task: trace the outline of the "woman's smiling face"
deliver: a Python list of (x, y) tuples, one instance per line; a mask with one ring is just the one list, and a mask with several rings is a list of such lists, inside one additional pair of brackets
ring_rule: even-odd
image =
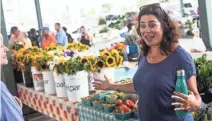
[(152, 46), (156, 46), (160, 45), (161, 42), (163, 38), (163, 29), (161, 24), (157, 18), (153, 15), (143, 15), (142, 17), (141, 15), (140, 24), (140, 30), (141, 36), (144, 41), (147, 45), (151, 47)]

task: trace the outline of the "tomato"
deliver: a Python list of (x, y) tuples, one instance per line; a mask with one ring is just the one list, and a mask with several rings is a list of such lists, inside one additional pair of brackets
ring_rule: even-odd
[(125, 103), (129, 108), (133, 108), (134, 104), (135, 106), (134, 102), (128, 99), (124, 101), (126, 102)]
[(121, 110), (125, 110), (125, 109), (127, 106), (123, 104), (118, 108)]
[(130, 112), (131, 112), (131, 109), (130, 108), (126, 108), (125, 111), (125, 113)]
[(122, 105), (122, 100), (118, 99), (116, 101), (116, 105), (120, 105), (118, 106)]

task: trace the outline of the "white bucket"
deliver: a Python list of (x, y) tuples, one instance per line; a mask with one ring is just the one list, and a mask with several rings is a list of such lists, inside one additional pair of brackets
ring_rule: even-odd
[(31, 69), (33, 80), (34, 88), (36, 91), (40, 91), (44, 90), (44, 84), (43, 77), (42, 73), (35, 68), (36, 67), (31, 67)]
[(67, 94), (69, 101), (80, 101), (82, 97), (85, 97), (89, 95), (88, 82), (88, 73), (84, 71), (80, 71), (79, 73), (78, 71), (76, 75), (69, 75), (65, 74), (64, 77), (66, 86)]
[(43, 71), (42, 74), (43, 74), (44, 86), (44, 90), (46, 94), (56, 94), (55, 83), (53, 75), (53, 72), (51, 71)]
[(62, 98), (67, 97), (67, 94), (66, 90), (64, 77), (61, 75), (59, 75), (55, 72), (53, 72), (53, 74), (55, 82), (56, 91), (57, 97)]
[(93, 74), (93, 78), (104, 80), (105, 80), (104, 74), (108, 79), (109, 79), (113, 82), (111, 83), (115, 82), (115, 68), (103, 68), (100, 73), (98, 72), (94, 72)]

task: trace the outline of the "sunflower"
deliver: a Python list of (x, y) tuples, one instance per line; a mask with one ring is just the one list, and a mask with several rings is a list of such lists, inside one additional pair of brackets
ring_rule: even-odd
[(99, 59), (98, 59), (96, 64), (98, 69), (101, 69), (105, 67), (105, 64), (103, 60)]
[(86, 58), (81, 58), (80, 60), (80, 64), (83, 64), (88, 62), (88, 59)]
[(106, 49), (102, 50), (104, 51), (100, 51), (100, 56), (104, 57), (105, 56), (110, 56), (112, 54)]
[(117, 56), (119, 55), (119, 51), (115, 49), (112, 49), (111, 51), (112, 55)]
[(114, 57), (110, 56), (109, 55), (106, 59), (106, 66), (109, 67), (115, 67), (116, 65), (116, 61)]
[(64, 63), (68, 62), (62, 59), (60, 59), (58, 63), (64, 65), (66, 64)]
[(123, 59), (124, 60), (123, 56), (120, 56), (119, 54), (118, 59), (118, 63), (117, 61), (118, 65), (124, 64), (123, 63)]

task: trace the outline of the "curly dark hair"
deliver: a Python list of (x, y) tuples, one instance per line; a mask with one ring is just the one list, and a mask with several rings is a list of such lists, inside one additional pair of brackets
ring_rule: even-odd
[[(172, 50), (172, 46), (174, 43), (178, 43), (179, 36), (179, 32), (177, 28), (172, 21), (168, 14), (161, 8), (159, 4), (152, 4), (150, 5), (142, 6), (140, 9), (139, 15), (138, 18), (138, 22), (139, 26), (137, 30), (138, 33), (141, 37), (140, 26), (140, 21), (142, 16), (147, 15), (152, 15), (156, 17), (162, 26), (163, 34), (163, 39), (161, 43), (160, 44), (160, 50), (162, 55), (168, 55)], [(141, 39), (142, 43), (141, 49), (144, 56), (147, 56), (149, 50), (149, 46), (142, 40)]]

